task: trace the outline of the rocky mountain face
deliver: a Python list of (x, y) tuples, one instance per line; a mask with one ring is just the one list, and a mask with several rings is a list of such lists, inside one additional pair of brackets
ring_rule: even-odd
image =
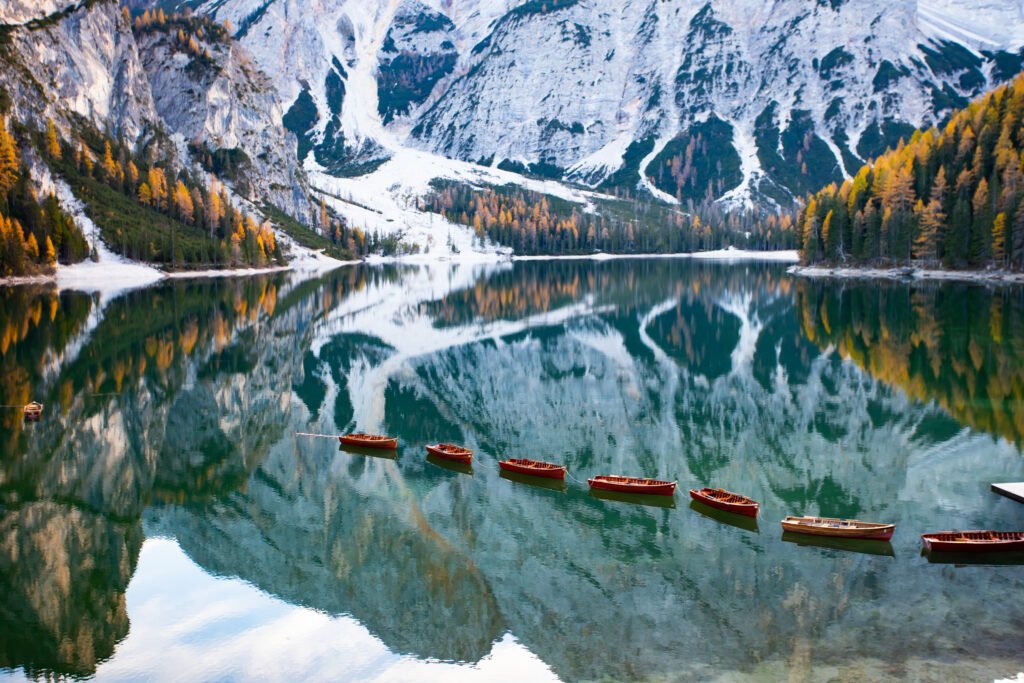
[[(50, 4), (38, 3), (34, 12), (24, 3), (24, 11), (18, 11), (18, 3), (0, 12), (0, 19), (9, 23), (4, 29), (4, 69), (0, 70), (0, 84), (9, 95), (12, 117), (41, 131), (47, 118), (53, 119), (61, 130), (69, 134), (79, 121), (130, 140), (138, 140), (160, 123), (153, 101), (152, 94), (129, 24), (115, 3), (103, 2), (84, 4), (63, 2), (40, 20), (40, 9), (51, 10)], [(11, 19), (31, 19), (14, 25)]]
[(422, 147), (450, 157), (606, 187), (643, 187), (662, 199), (699, 200), (709, 197), (742, 203), (789, 204), (795, 196), (843, 177), (918, 127), (941, 121), (951, 110), (1021, 70), (1024, 21), (1020, 4), (1012, 1), (898, 0), (894, 2), (707, 0), (535, 0), (486, 3), (475, 0), (404, 0), (397, 2), (266, 0), (211, 0), (198, 9), (231, 24), (291, 109), (285, 119), (306, 142), (299, 150), (335, 174), (357, 174), (401, 144)]
[[(165, 153), (177, 156), (180, 164), (199, 170), (216, 171), (237, 193), (259, 207), (267, 200), (300, 220), (308, 220), (311, 211), (304, 176), (297, 166), (294, 137), (284, 129), (277, 93), (242, 47), (230, 39), (216, 40), (211, 36), (199, 41), (200, 56), (190, 55), (173, 42), (176, 25), (145, 30), (136, 39), (128, 15), (112, 0), (95, 0), (88, 2), (15, 3), (0, 9), (0, 22), (4, 22), (2, 45), (5, 67), (0, 74), (0, 85), (7, 94), (13, 118), (40, 131), (51, 118), (66, 138), (80, 134), (82, 124), (140, 145), (158, 137)], [(231, 174), (223, 174), (224, 160), (230, 160)]]
[[(790, 207), (803, 195), (839, 180), (919, 127), (936, 123), (978, 94), (1022, 70), (1024, 10), (1013, 0), (944, 0), (756, 2), (752, 0), (501, 0), (400, 0), (391, 2), (344, 0), (192, 0), (185, 3), (155, 0), (64, 2), (18, 0), (0, 9), (5, 67), (0, 77), (15, 118), (40, 130), (49, 117), (68, 135), (81, 123), (139, 142), (160, 141), (162, 150), (198, 172), (214, 172), (257, 209), (268, 201), (309, 225), (313, 220), (306, 172), (339, 215), (354, 225), (398, 234), (423, 217), (411, 210), (378, 226), (379, 204), (352, 205), (353, 188), (337, 179), (362, 178), (390, 159), (384, 179), (365, 180), (373, 196), (405, 183), (403, 207), (430, 182), (419, 165), (438, 156), (614, 191), (636, 192), (682, 204), (715, 200), (731, 206)], [(132, 31), (128, 14), (148, 8), (190, 10), (217, 23), (225, 35), (178, 36), (176, 23)], [(195, 39), (196, 54), (182, 47)]]
[(207, 35), (198, 47), (205, 51), (201, 58), (192, 55), (176, 41), (174, 31), (141, 31), (137, 42), (143, 66), (151, 87), (156, 112), (168, 129), (182, 136), (189, 144), (189, 152), (206, 167), (233, 182), (235, 190), (258, 206), (266, 200), (303, 219), (308, 219), (309, 214), (304, 177), (298, 166), (295, 138), (286, 131), (282, 123), (283, 112), (274, 89), (243, 47), (231, 40), (214, 40)]

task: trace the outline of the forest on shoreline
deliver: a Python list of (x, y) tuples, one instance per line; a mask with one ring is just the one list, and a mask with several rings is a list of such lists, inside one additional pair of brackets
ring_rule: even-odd
[(1024, 261), (1024, 76), (1018, 76), (1013, 82), (989, 92), (952, 117), (944, 126), (916, 132), (912, 137), (860, 169), (856, 175), (841, 185), (831, 184), (808, 198), (796, 219), (803, 264), (849, 265), (855, 267), (913, 265), (929, 268), (1022, 270)]

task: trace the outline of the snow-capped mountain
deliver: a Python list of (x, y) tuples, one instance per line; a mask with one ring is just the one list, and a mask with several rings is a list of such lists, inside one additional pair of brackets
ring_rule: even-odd
[[(480, 246), (471, 229), (419, 209), (435, 177), (456, 183), (524, 185), (590, 207), (587, 194), (559, 183), (566, 180), (602, 192), (640, 191), (668, 202), (720, 201), (727, 206), (791, 207), (801, 196), (842, 178), (919, 127), (942, 121), (951, 111), (1024, 68), (1024, 3), (1020, 0), (861, 0), (332, 0), (16, 0), (0, 5), (0, 50), (11, 67), (0, 71), (0, 87), (13, 119), (41, 131), (52, 118), (63, 136), (75, 136), (80, 122), (143, 146), (156, 139), (196, 172), (225, 170), (233, 191), (256, 213), (269, 202), (316, 229), (321, 222), (310, 206), (322, 200), (353, 229), (395, 237), (410, 250), (446, 255), (482, 251), (493, 257), (497, 245)], [(217, 40), (207, 36), (189, 57), (187, 41), (167, 32), (132, 30), (130, 13), (156, 7), (170, 12), (190, 9), (220, 23)]]
[(780, 203), (848, 174), (917, 127), (941, 121), (954, 107), (1021, 70), (1024, 37), (1024, 4), (1017, 0), (860, 0), (500, 0), (208, 0), (197, 9), (229, 23), (272, 80), (288, 109), (284, 122), (305, 141), (299, 146), (309, 165), (337, 175), (358, 174), (407, 145), (453, 158), (607, 187), (635, 187), (638, 183), (664, 199), (772, 200)]

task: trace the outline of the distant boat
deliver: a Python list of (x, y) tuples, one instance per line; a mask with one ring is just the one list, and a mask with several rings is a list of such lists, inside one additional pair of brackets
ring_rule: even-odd
[(676, 482), (644, 478), (639, 478), (614, 475), (600, 475), (587, 480), (591, 488), (624, 493), (671, 496), (675, 493)]
[(690, 489), (691, 498), (718, 509), (756, 518), (759, 510), (759, 503), (746, 496), (721, 489), (716, 489), (705, 487), (701, 489)]
[(921, 535), (925, 549), (932, 552), (976, 553), (1024, 551), (1024, 531), (1009, 532), (986, 530), (974, 530), (970, 531), (946, 531)]
[(386, 450), (396, 450), (398, 446), (398, 439), (392, 437), (359, 433), (352, 433), (338, 437), (341, 445), (353, 446)]
[(889, 541), (895, 530), (895, 524), (875, 523), (844, 519), (830, 518), (788, 516), (780, 523), (786, 532), (851, 539)]
[(519, 458), (515, 458), (507, 460), (499, 461), (499, 467), (503, 470), (528, 475), (563, 480), (566, 474), (567, 468), (563, 465)]
[(24, 406), (23, 411), (25, 421), (38, 421), (41, 417), (43, 409), (43, 404), (34, 401)]
[(427, 452), (440, 458), (460, 463), (468, 464), (471, 463), (473, 456), (473, 451), (454, 444), (446, 443), (437, 443), (439, 444), (427, 445), (426, 448)]

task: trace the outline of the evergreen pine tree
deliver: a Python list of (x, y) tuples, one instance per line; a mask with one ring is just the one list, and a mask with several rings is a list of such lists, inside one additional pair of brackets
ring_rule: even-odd
[(989, 257), (989, 241), (992, 234), (993, 220), (988, 183), (986, 179), (982, 178), (972, 200), (973, 216), (970, 227), (969, 263), (973, 266), (983, 265)]

